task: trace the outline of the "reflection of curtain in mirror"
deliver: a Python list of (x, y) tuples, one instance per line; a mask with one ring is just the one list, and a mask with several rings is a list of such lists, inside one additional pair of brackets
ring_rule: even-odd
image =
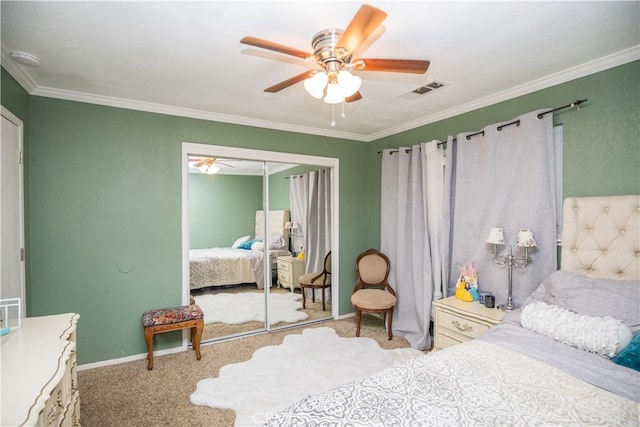
[(291, 249), (295, 256), (300, 251), (301, 247), (305, 244), (303, 239), (307, 228), (307, 214), (308, 204), (307, 202), (309, 197), (308, 193), (308, 174), (290, 176), (290, 209), (291, 221), (298, 223), (298, 229), (292, 230), (291, 241)]
[(295, 252), (300, 252), (300, 246), (304, 246), (306, 259), (306, 271), (322, 271), (325, 256), (331, 249), (331, 169), (312, 171), (299, 176), (291, 176), (290, 191), (291, 213), (292, 221), (298, 222), (300, 226), (299, 231), (302, 235), (292, 240)]
[(435, 140), (408, 148), (402, 147), (396, 150), (384, 150), (382, 155), (381, 218), (381, 251), (389, 257), (391, 264), (389, 282), (396, 291), (398, 301), (394, 313), (393, 332), (406, 338), (414, 348), (421, 349), (429, 348), (431, 344), (429, 329), (432, 299), (442, 296), (441, 256), (439, 234), (442, 204), (443, 172), (443, 151)]

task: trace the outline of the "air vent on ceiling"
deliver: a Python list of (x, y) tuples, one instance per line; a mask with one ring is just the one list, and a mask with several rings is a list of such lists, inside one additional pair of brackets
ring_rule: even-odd
[(411, 92), (421, 95), (431, 92), (444, 86), (444, 83), (443, 83), (435, 81), (429, 83), (414, 90)]

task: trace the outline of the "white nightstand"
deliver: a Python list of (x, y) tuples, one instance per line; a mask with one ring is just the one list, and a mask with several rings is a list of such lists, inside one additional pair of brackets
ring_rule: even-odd
[(476, 301), (472, 302), (466, 302), (459, 299), (454, 296), (433, 301), (434, 315), (434, 350), (438, 350), (476, 338), (493, 326), (501, 322), (507, 312), (494, 308), (488, 308)]
[(299, 277), (305, 273), (305, 260), (289, 256), (285, 256), (283, 257), (277, 257), (278, 280), (278, 284), (283, 287), (288, 288), (293, 292), (295, 288), (299, 288)]

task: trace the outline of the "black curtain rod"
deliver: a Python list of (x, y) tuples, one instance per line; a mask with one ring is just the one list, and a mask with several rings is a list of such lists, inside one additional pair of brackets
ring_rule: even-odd
[(582, 100), (577, 100), (569, 104), (559, 107), (553, 109), (539, 114), (536, 116), (540, 119), (542, 118), (547, 114), (552, 113), (559, 110), (567, 108), (576, 108), (578, 112), (580, 110), (579, 106), (583, 103), (587, 101), (588, 101), (588, 99), (584, 99)]
[[(576, 108), (579, 112), (580, 108), (580, 105), (589, 99), (583, 99), (581, 100), (577, 100), (569, 104), (546, 111), (538, 114), (537, 117), (538, 119), (542, 119), (545, 115), (551, 113), (567, 108)], [(497, 126), (497, 130), (500, 131), (505, 127), (516, 124), (518, 127), (520, 124), (520, 120), (516, 120), (505, 124)], [(465, 136), (465, 140), (469, 140), (474, 136), (482, 134), (484, 137), (484, 130), (478, 132), (469, 134)], [(446, 140), (445, 142), (438, 142), (436, 146), (440, 147), (447, 144)], [(452, 142), (457, 142), (457, 138), (454, 137)], [(399, 150), (391, 150), (390, 152), (391, 154)], [(408, 153), (412, 150), (408, 149), (407, 148), (406, 153)], [(382, 153), (382, 151), (378, 151), (378, 155)]]
[[(567, 108), (576, 108), (579, 112), (579, 105), (589, 100), (588, 99), (584, 99), (582, 100), (577, 100), (569, 104), (546, 111), (537, 115), (537, 119), (541, 119), (547, 114)], [(517, 120), (512, 122), (501, 125), (497, 127), (497, 130), (500, 131), (505, 127), (515, 124), (519, 126), (521, 120)], [(465, 139), (468, 140), (475, 135), (484, 134), (484, 130), (479, 132), (473, 133), (466, 136)], [(446, 144), (446, 140), (445, 142), (440, 142), (436, 145), (439, 147)], [(452, 142), (457, 142), (457, 138), (453, 138)]]

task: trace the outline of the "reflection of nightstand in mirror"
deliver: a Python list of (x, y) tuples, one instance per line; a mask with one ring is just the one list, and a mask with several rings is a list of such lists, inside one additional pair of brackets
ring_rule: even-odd
[(289, 256), (285, 256), (283, 257), (277, 257), (278, 279), (278, 284), (283, 287), (288, 288), (293, 292), (295, 288), (299, 288), (299, 277), (305, 273), (305, 260)]
[(433, 301), (434, 315), (434, 335), (435, 341), (433, 349), (436, 350), (443, 349), (453, 345), (472, 340), (488, 330), (490, 328), (501, 322), (506, 313), (496, 308), (488, 308), (476, 301), (472, 302), (466, 302), (459, 299), (454, 296)]

